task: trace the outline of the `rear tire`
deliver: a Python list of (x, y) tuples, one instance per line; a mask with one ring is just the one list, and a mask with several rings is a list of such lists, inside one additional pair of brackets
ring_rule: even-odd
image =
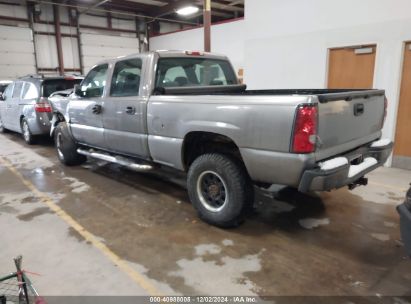
[(187, 186), (190, 199), (200, 218), (206, 222), (219, 227), (226, 228), (235, 227), (241, 224), (244, 220), (247, 214), (252, 210), (254, 197), (253, 192), (253, 185), (243, 165), (233, 158), (222, 154), (209, 153), (200, 156), (191, 164), (188, 174)]
[(22, 134), (23, 138), (28, 145), (33, 145), (35, 142), (35, 136), (31, 133), (28, 122), (27, 121), (24, 117), (23, 120), (21, 122), (21, 126)]
[(54, 132), (54, 136), (55, 146), (58, 158), (59, 158), (60, 162), (67, 166), (79, 165), (83, 163), (87, 160), (86, 156), (77, 153), (77, 145), (71, 136), (68, 130), (66, 123), (60, 123), (56, 128)]

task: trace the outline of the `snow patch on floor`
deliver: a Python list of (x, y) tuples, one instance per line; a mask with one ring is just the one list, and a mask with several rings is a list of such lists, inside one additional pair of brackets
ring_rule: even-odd
[(228, 239), (224, 239), (222, 242), (223, 245), (226, 246), (233, 246), (234, 244), (234, 242), (232, 240)]
[[(187, 259), (178, 260), (177, 264), (180, 269), (169, 273), (169, 276), (182, 277), (186, 285), (191, 287), (201, 294), (210, 295), (229, 295), (257, 296), (259, 288), (256, 284), (246, 277), (245, 273), (253, 272), (257, 272), (262, 269), (261, 264), (260, 255), (264, 250), (259, 253), (247, 255), (239, 258), (234, 258), (226, 256), (215, 260), (209, 260), (205, 261), (202, 256), (198, 256), (191, 260)], [(211, 247), (209, 243), (207, 249), (214, 248), (220, 247), (216, 245)], [(204, 244), (196, 247), (196, 252), (198, 252), (197, 247), (204, 248)], [(200, 250), (201, 255), (204, 251)]]
[(13, 164), (14, 167), (29, 170), (34, 170), (39, 168), (43, 169), (52, 167), (55, 165), (51, 161), (46, 158), (39, 155), (32, 150), (28, 149), (24, 149), (24, 153), (22, 153), (23, 146), (19, 144), (12, 141), (5, 137), (1, 137), (0, 142), (1, 149), (0, 156), (4, 157)]
[(380, 241), (385, 242), (390, 240), (390, 238), (389, 234), (377, 233), (372, 233), (369, 235), (375, 239), (379, 240)]
[(82, 182), (75, 178), (71, 177), (64, 177), (63, 180), (67, 180), (67, 181), (71, 182), (69, 186), (73, 189), (71, 191), (74, 193), (80, 193), (88, 191), (90, 188), (90, 186), (83, 182)]
[(320, 226), (328, 225), (330, 224), (330, 220), (327, 218), (323, 219), (305, 218), (307, 219), (303, 219), (299, 220), (299, 222), (300, 226), (306, 229), (310, 230), (314, 228), (316, 228)]
[[(368, 186), (364, 187), (358, 187), (350, 192), (357, 195), (366, 201), (377, 204), (386, 205), (396, 206), (400, 203), (391, 196), (384, 188), (373, 185), (371, 181)], [(401, 197), (405, 197), (405, 190), (403, 193), (395, 191), (395, 195)]]
[(221, 251), (221, 247), (217, 245), (213, 244), (200, 244), (202, 245), (197, 245), (195, 248), (196, 255), (201, 256), (203, 256), (207, 254), (219, 254)]
[(393, 222), (384, 221), (384, 226), (390, 228), (396, 228), (397, 226), (397, 224)]
[(0, 204), (10, 204), (21, 203), (26, 200), (32, 199), (36, 199), (37, 200), (34, 196), (32, 192), (28, 191), (24, 191), (26, 192), (21, 192), (15, 193), (11, 192), (7, 193), (1, 193), (0, 198)]

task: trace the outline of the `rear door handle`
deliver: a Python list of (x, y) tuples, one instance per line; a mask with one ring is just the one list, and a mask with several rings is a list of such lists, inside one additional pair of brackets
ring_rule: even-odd
[(126, 108), (126, 113), (131, 115), (134, 114), (135, 114), (135, 107), (129, 106), (127, 107)]
[(93, 106), (92, 109), (92, 113), (98, 115), (96, 114), (100, 114), (102, 111), (102, 106), (97, 104)]

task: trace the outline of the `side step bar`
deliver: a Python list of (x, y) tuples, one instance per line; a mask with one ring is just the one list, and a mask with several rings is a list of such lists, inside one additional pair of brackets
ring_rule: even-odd
[(114, 156), (107, 154), (103, 152), (96, 152), (92, 150), (86, 150), (79, 148), (78, 147), (77, 152), (77, 153), (94, 158), (121, 165), (126, 167), (134, 171), (140, 172), (149, 171), (155, 168), (151, 165), (147, 164), (140, 164), (135, 162), (130, 159), (124, 157), (118, 156)]

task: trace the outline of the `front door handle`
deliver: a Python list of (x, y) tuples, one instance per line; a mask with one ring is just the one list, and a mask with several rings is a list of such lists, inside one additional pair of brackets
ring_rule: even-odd
[(93, 106), (92, 109), (92, 113), (98, 115), (96, 114), (100, 114), (102, 111), (102, 106), (97, 104)]
[(131, 115), (134, 114), (135, 114), (135, 107), (129, 106), (127, 107), (126, 108), (126, 113)]

